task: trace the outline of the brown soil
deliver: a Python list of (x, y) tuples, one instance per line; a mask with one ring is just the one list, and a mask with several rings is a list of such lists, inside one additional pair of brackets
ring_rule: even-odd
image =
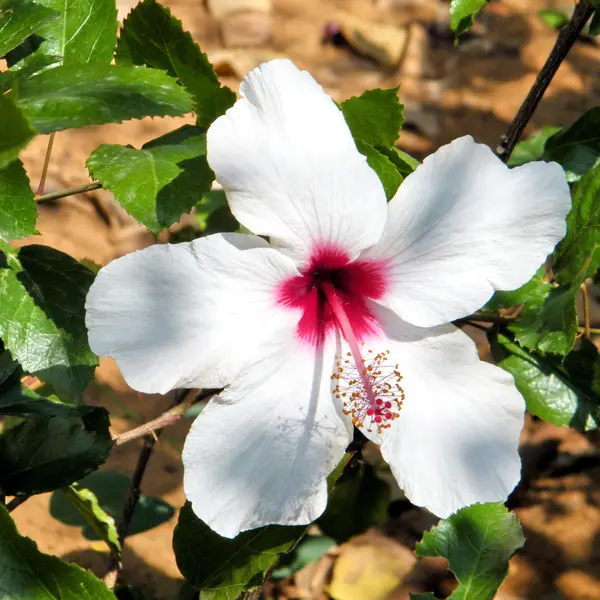
[[(510, 0), (492, 2), (470, 35), (456, 48), (447, 32), (447, 3), (436, 0), (274, 0), (270, 22), (257, 12), (226, 20), (224, 33), (230, 45), (263, 35), (270, 28), (271, 38), (259, 48), (224, 49), (219, 24), (199, 0), (170, 0), (165, 2), (220, 67), (224, 82), (237, 89), (242, 69), (280, 52), (311, 72), (338, 101), (369, 88), (400, 86), (400, 96), (406, 107), (407, 124), (399, 145), (420, 158), (453, 138), (467, 133), (494, 147), (518, 108), (550, 50), (556, 34), (537, 18), (537, 9), (553, 4), (571, 9), (570, 1)], [(527, 536), (526, 548), (511, 562), (510, 574), (497, 597), (504, 599), (582, 600), (600, 598), (600, 472), (596, 441), (571, 431), (531, 422), (523, 435), (526, 480), (513, 500)], [(353, 582), (362, 573), (382, 578), (393, 571), (391, 599), (407, 598), (407, 592), (437, 588), (441, 593), (452, 588), (443, 563), (423, 562), (404, 580), (414, 561), (407, 549), (432, 522), (422, 511), (410, 510), (390, 518), (382, 532), (346, 545), (278, 589), (282, 597), (322, 597), (329, 582), (344, 580), (340, 557), (348, 552), (344, 570), (356, 560)], [(113, 204), (109, 193), (100, 192), (40, 206), (39, 228), (42, 242), (102, 265), (127, 252), (154, 242), (152, 236)], [(185, 121), (180, 119), (145, 120), (57, 134), (47, 188), (57, 189), (89, 181), (84, 160), (100, 142), (139, 145)], [(583, 39), (573, 48), (531, 122), (530, 132), (542, 126), (568, 124), (600, 99), (600, 47)], [(175, 519), (154, 530), (128, 539), (122, 580), (145, 587), (160, 600), (175, 599), (181, 581), (170, 546)], [(102, 575), (107, 563), (99, 545), (86, 541), (77, 529), (63, 525), (48, 516), (48, 494), (33, 498), (13, 513), (21, 531), (37, 541), (41, 549), (87, 566)], [(340, 20), (339, 9), (371, 26), (371, 34), (377, 41), (378, 26), (394, 24), (409, 37), (401, 65), (393, 72), (344, 48), (321, 44), (323, 25)], [(131, 392), (110, 360), (102, 361), (96, 379), (87, 392), (87, 402), (108, 406), (115, 431), (121, 431), (159, 415), (169, 399)], [(142, 488), (145, 494), (160, 495), (177, 508), (183, 504), (180, 452), (189, 421), (172, 427), (158, 445)], [(131, 474), (140, 446), (136, 441), (115, 450), (105, 467)], [(48, 138), (40, 136), (22, 155), (35, 185), (39, 179)], [(374, 592), (367, 587), (348, 589), (337, 585), (338, 598), (373, 600)], [(121, 19), (134, 4), (126, 0), (119, 3)], [(218, 1), (208, 0), (214, 13)]]

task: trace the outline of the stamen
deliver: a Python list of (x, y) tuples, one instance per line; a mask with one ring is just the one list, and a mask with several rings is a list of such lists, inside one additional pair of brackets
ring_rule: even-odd
[(390, 352), (389, 350), (373, 355), (373, 350), (367, 350), (366, 362), (343, 306), (330, 282), (322, 286), (329, 305), (350, 348), (350, 352), (342, 359), (338, 358), (332, 379), (338, 382), (332, 393), (342, 402), (344, 413), (350, 415), (354, 425), (360, 428), (366, 427), (369, 432), (376, 428), (378, 433), (390, 427), (392, 421), (399, 417), (404, 397), (404, 392), (400, 385), (401, 377), (398, 365), (392, 366), (388, 364)]

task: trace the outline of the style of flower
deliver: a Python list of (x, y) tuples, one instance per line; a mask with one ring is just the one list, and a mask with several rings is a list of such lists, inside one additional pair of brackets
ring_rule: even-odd
[(409, 500), (443, 518), (472, 503), (504, 500), (520, 479), (518, 445), (525, 405), (509, 373), (479, 360), (474, 342), (450, 322), (480, 309), (496, 290), (511, 290), (527, 282), (564, 234), (571, 199), (564, 173), (556, 163), (535, 162), (510, 170), (486, 147), (465, 136), (439, 149), (406, 178), (389, 205), (379, 179), (358, 151), (340, 110), (308, 73), (299, 71), (289, 60), (276, 60), (259, 66), (241, 83), (241, 99), (211, 126), (207, 135), (208, 160), (237, 220), (255, 234), (214, 234), (189, 243), (158, 245), (122, 257), (101, 270), (87, 297), (87, 323), (92, 350), (115, 358), (130, 386), (142, 392), (164, 393), (176, 388), (225, 388), (209, 402), (193, 424), (183, 451), (185, 492), (196, 514), (218, 533), (227, 537), (268, 524), (306, 524), (318, 518), (327, 504), (326, 478), (343, 456), (356, 427), (377, 444)]

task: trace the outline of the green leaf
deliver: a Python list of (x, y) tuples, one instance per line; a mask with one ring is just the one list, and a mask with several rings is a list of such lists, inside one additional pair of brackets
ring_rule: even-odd
[(404, 109), (398, 98), (398, 88), (386, 89), (388, 90), (377, 89), (365, 91), (361, 96), (351, 98), (342, 103), (341, 110), (355, 140), (360, 140), (372, 146), (393, 146), (398, 138), (404, 118), (403, 113)]
[(111, 62), (116, 42), (116, 36), (118, 23), (116, 6), (114, 0), (38, 0), (41, 4), (60, 13), (61, 19), (46, 23), (38, 32), (44, 39), (41, 49), (44, 54), (62, 57), (64, 65), (87, 64), (107, 64)]
[(272, 579), (281, 579), (289, 577), (298, 571), (315, 562), (336, 545), (336, 541), (329, 537), (321, 535), (306, 535), (298, 544), (294, 551), (285, 556), (271, 576)]
[(589, 30), (589, 35), (593, 37), (600, 34), (600, 10), (596, 9), (590, 23)]
[(21, 161), (17, 160), (0, 170), (0, 238), (6, 241), (36, 234), (37, 231), (35, 227), (37, 215), (37, 208), (27, 175)]
[(152, 232), (157, 233), (179, 220), (182, 214), (190, 211), (210, 189), (214, 176), (206, 160), (206, 140), (196, 127), (186, 126), (178, 131), (148, 143), (139, 150), (129, 146), (101, 145), (88, 157), (87, 166), (93, 178), (100, 181), (105, 189), (110, 189), (119, 203), (137, 220), (147, 226)]
[(578, 180), (591, 169), (597, 165), (600, 159), (600, 107), (595, 107), (585, 113), (571, 125), (561, 130), (548, 139), (545, 149), (545, 157), (549, 160), (556, 161), (562, 165), (570, 182), (574, 182)]
[(237, 232), (240, 226), (239, 223), (231, 213), (225, 194), (223, 190), (210, 190), (205, 193), (201, 201), (197, 204), (194, 212), (194, 216), (201, 230), (204, 235), (221, 232)]
[[(507, 574), (509, 560), (524, 544), (523, 532), (517, 518), (500, 503), (475, 504), (462, 509), (424, 534), (422, 541), (417, 544), (415, 554), (419, 557), (442, 557), (448, 559), (448, 567), (455, 575), (459, 583), (458, 588), (450, 595), (449, 600), (491, 600)], [(431, 594), (411, 594), (412, 600), (422, 600), (436, 598)]]
[(600, 396), (600, 360), (596, 349), (593, 344), (584, 341), (580, 349), (570, 353), (562, 363), (557, 357), (543, 355), (528, 352), (515, 343), (512, 335), (506, 331), (500, 332), (492, 329), (487, 332), (494, 358), (498, 365), (513, 375), (518, 389), (525, 398), (528, 411), (546, 421), (559, 426), (568, 426), (581, 431), (597, 429), (600, 419), (598, 400)]
[(356, 143), (358, 151), (366, 157), (369, 165), (377, 174), (384, 188), (388, 201), (393, 197), (404, 178), (400, 172), (387, 156), (372, 146), (357, 139)]
[(565, 26), (569, 21), (569, 16), (559, 10), (551, 9), (542, 9), (538, 11), (538, 15), (542, 22), (548, 26), (553, 29), (558, 30)]
[(194, 514), (189, 501), (180, 511), (179, 520), (174, 532), (173, 545), (179, 570), (191, 584), (202, 590), (200, 598), (204, 600), (234, 600), (244, 591), (260, 585), (266, 572), (274, 566), (281, 554), (290, 551), (307, 529), (303, 526), (286, 527), (274, 525), (241, 533), (234, 539), (223, 538), (214, 532)]
[(7, 348), (24, 369), (51, 384), (60, 397), (77, 400), (93, 376), (97, 360), (89, 348), (84, 318), (85, 297), (94, 278), (93, 273), (69, 256), (50, 247), (33, 245), (23, 247), (14, 254), (0, 254), (0, 334)]
[(138, 587), (127, 584), (128, 585), (118, 585), (115, 589), (115, 594), (118, 600), (155, 600), (154, 596), (153, 596), (144, 590)]
[(457, 38), (470, 29), (477, 15), (487, 4), (489, 0), (452, 0), (450, 6), (450, 25), (452, 30)]
[(19, 108), (10, 96), (0, 94), (0, 169), (4, 169), (8, 164), (16, 160), (20, 151), (36, 134)]
[(192, 111), (193, 105), (192, 100), (185, 90), (172, 78), (160, 71), (143, 67), (120, 67), (109, 65), (77, 65), (54, 67), (17, 83), (13, 91), (17, 103), (38, 132), (45, 133), (71, 128), (119, 122), (124, 120), (149, 116), (179, 116)]
[(572, 208), (567, 218), (567, 233), (555, 251), (553, 259), (553, 271), (558, 282), (565, 284), (579, 284), (584, 280), (594, 274), (600, 265), (600, 164), (583, 177), (578, 183), (572, 196)]
[[(119, 519), (122, 513), (124, 503), (128, 494), (131, 482), (130, 478), (123, 474), (111, 471), (103, 471), (92, 473), (80, 481), (77, 486), (80, 491), (85, 490), (95, 497), (99, 506), (108, 518)], [(171, 519), (175, 513), (173, 507), (160, 498), (142, 495), (137, 503), (128, 531), (128, 537), (154, 528)], [(105, 539), (73, 505), (67, 496), (64, 490), (57, 490), (52, 494), (50, 502), (50, 513), (56, 519), (68, 525), (83, 528), (83, 534), (86, 539), (93, 540)]]
[(219, 116), (225, 112), (236, 100), (236, 94), (227, 87), (221, 87), (212, 66), (188, 32), (184, 30), (180, 21), (171, 15), (170, 10), (160, 5), (154, 0), (143, 0), (129, 13), (122, 26), (116, 54), (116, 64), (144, 65), (165, 71), (173, 77), (177, 77), (193, 97), (198, 127), (206, 128)]
[(17, 379), (9, 390), (4, 390), (4, 386), (0, 386), (0, 415), (7, 415), (24, 418), (44, 418), (56, 416), (66, 416), (77, 415), (76, 410), (73, 406), (62, 403), (54, 396), (47, 398), (23, 387)]
[(370, 527), (381, 525), (387, 516), (387, 510), (391, 496), (391, 491), (387, 483), (377, 477), (373, 469), (369, 464), (362, 462), (357, 462), (348, 466), (336, 483), (329, 496), (326, 510), (317, 522), (323, 533), (341, 543), (365, 531)]
[(0, 505), (0, 563), (2, 567), (2, 577), (0, 585), (0, 596), (5, 600), (116, 600), (112, 592), (90, 572), (76, 565), (65, 562), (56, 557), (41, 553), (31, 539), (20, 536), (6, 508)]
[(527, 163), (538, 160), (543, 156), (548, 139), (562, 129), (559, 127), (545, 127), (539, 132), (531, 136), (526, 140), (520, 142), (516, 145), (507, 162), (508, 166), (513, 167), (520, 166)]
[(20, 79), (28, 78), (52, 65), (56, 65), (60, 58), (36, 52), (23, 60), (16, 66), (14, 66), (7, 71), (0, 72), (0, 93), (7, 91)]
[(42, 24), (54, 21), (58, 18), (59, 13), (29, 0), (10, 0), (0, 5), (0, 57), (4, 57), (9, 51), (17, 47), (30, 35), (36, 31)]
[(26, 421), (0, 434), (0, 460), (2, 467), (0, 474), (0, 489), (8, 495), (44, 493), (68, 485), (98, 468), (107, 458), (112, 448), (113, 444), (109, 429), (109, 420), (107, 411), (100, 407), (78, 407), (73, 415)]

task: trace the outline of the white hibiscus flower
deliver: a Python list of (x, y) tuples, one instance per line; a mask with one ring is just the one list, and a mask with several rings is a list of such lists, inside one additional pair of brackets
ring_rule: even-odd
[(115, 357), (128, 383), (138, 391), (165, 393), (172, 389), (224, 387), (194, 422), (183, 450), (185, 492), (198, 516), (223, 537), (268, 524), (307, 524), (320, 516), (327, 502), (326, 478), (341, 459), (356, 427), (377, 443), (408, 499), (443, 518), (472, 503), (504, 500), (520, 479), (519, 440), (525, 405), (509, 374), (478, 359), (474, 342), (449, 322), (479, 309), (496, 290), (516, 289), (529, 279), (563, 235), (571, 198), (563, 171), (557, 164), (538, 162), (509, 170), (488, 148), (465, 136), (438, 150), (409, 176), (388, 205), (381, 183), (355, 145), (341, 112), (310, 75), (283, 59), (261, 65), (243, 80), (240, 100), (210, 127), (207, 140), (209, 161), (237, 219), (257, 235), (219, 234), (176, 245), (156, 245), (120, 258), (101, 270), (86, 300), (90, 345), (97, 354)]

